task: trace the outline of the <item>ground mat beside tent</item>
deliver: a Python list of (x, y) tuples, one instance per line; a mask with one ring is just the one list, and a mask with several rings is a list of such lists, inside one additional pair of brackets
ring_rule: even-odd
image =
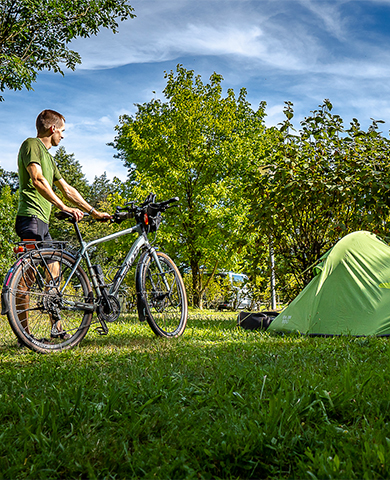
[(238, 314), (237, 319), (237, 325), (245, 329), (250, 330), (256, 330), (258, 329), (262, 330), (266, 330), (274, 319), (278, 314), (277, 312), (251, 312), (243, 311)]
[(342, 239), (322, 257), (321, 262), (316, 268), (316, 276), (279, 316), (275, 318), (268, 328), (269, 331), (288, 332), (299, 332), (304, 334), (327, 335), (390, 335), (390, 246), (375, 235), (368, 232), (361, 231), (349, 234)]

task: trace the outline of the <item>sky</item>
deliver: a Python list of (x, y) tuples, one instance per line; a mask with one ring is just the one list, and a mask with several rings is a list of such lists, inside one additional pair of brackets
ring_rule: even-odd
[(346, 127), (356, 117), (366, 130), (373, 119), (386, 121), (381, 127), (387, 137), (390, 125), (390, 0), (178, 0), (129, 0), (137, 17), (120, 23), (118, 35), (103, 29), (97, 36), (72, 42), (71, 48), (81, 53), (82, 63), (74, 72), (65, 69), (65, 76), (48, 72), (39, 73), (33, 91), (3, 92), (4, 102), (0, 103), (0, 164), (5, 170), (16, 171), (17, 152), (25, 138), (36, 136), (35, 120), (39, 112), (46, 108), (57, 110), (66, 117), (66, 133), (61, 145), (80, 162), (89, 182), (106, 172), (108, 178), (126, 179), (127, 171), (120, 160), (115, 158), (115, 150), (107, 144), (113, 140), (120, 115), (136, 113), (136, 104), (147, 102), (156, 97), (164, 99), (162, 92), (165, 86), (164, 72), (175, 70), (178, 63), (196, 72), (206, 84), (213, 72), (223, 75), (223, 91), (232, 88), (237, 95), (243, 86), (247, 91), (247, 98), (255, 110), (262, 101), (266, 101), (266, 125), (276, 125), (283, 120), (284, 101), (294, 103), (294, 124), (299, 130), (299, 122), (326, 99), (332, 101), (334, 113), (340, 115)]

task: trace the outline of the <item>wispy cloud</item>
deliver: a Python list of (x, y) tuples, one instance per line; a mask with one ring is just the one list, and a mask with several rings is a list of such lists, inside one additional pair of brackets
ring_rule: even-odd
[[(130, 64), (164, 62), (188, 56), (225, 56), (232, 66), (238, 62), (245, 65), (252, 60), (254, 70), (262, 64), (288, 73), (305, 72), (349, 74), (350, 70), (360, 76), (376, 77), (384, 75), (384, 67), (377, 62), (388, 48), (382, 43), (372, 44), (371, 40), (356, 36), (356, 24), (360, 21), (355, 18), (352, 4), (360, 2), (303, 0), (275, 1), (270, 0), (233, 2), (229, 1), (204, 1), (194, 2), (187, 0), (164, 2), (135, 0), (133, 4), (136, 10), (137, 18), (122, 25), (119, 34), (115, 35), (105, 31), (88, 41), (81, 40), (75, 41), (75, 48), (80, 51), (83, 61), (81, 70), (112, 68)], [(340, 68), (346, 63), (348, 68)], [(354, 63), (355, 58), (360, 60)]]
[(342, 41), (345, 41), (348, 37), (348, 21), (346, 17), (342, 15), (341, 8), (344, 4), (349, 3), (349, 0), (338, 0), (337, 2), (333, 2), (310, 0), (299, 0), (302, 6), (309, 10), (319, 20), (320, 24), (329, 34)]
[(325, 98), (330, 98), (337, 112), (347, 121), (354, 116), (366, 124), (371, 116), (390, 121), (390, 91), (388, 80), (390, 73), (390, 0), (198, 0), (130, 0), (138, 17), (121, 24), (117, 36), (103, 30), (98, 36), (75, 41), (72, 46), (81, 53), (83, 64), (73, 73), (67, 72), (64, 78), (50, 74), (40, 74), (34, 92), (16, 92), (5, 95), (7, 101), (0, 105), (0, 138), (1, 166), (14, 171), (17, 151), (24, 138), (35, 134), (35, 116), (44, 108), (55, 108), (67, 117), (67, 130), (64, 145), (69, 153), (74, 153), (90, 180), (106, 171), (109, 176), (126, 177), (126, 171), (119, 160), (113, 158), (114, 150), (105, 144), (113, 140), (119, 115), (136, 111), (133, 104), (151, 100), (154, 90), (159, 97), (165, 85), (163, 71), (174, 69), (179, 62), (201, 74), (205, 82), (214, 70), (223, 75), (225, 88), (247, 88), (249, 101), (255, 106), (261, 101), (267, 101), (267, 125), (275, 125), (283, 119), (283, 101), (293, 100), (297, 120), (307, 115)]

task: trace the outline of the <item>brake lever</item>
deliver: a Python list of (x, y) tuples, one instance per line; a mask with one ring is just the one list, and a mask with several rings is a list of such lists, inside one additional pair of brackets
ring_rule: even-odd
[(121, 211), (128, 211), (129, 213), (129, 206), (131, 206), (131, 210), (135, 210), (134, 207), (135, 201), (132, 201), (127, 203), (122, 207), (117, 206), (116, 209), (116, 213), (119, 213)]

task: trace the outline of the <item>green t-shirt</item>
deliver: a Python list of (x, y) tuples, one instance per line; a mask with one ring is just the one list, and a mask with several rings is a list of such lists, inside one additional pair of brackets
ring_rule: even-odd
[(29, 174), (26, 167), (31, 163), (36, 163), (41, 166), (43, 175), (52, 187), (54, 182), (61, 179), (62, 177), (58, 169), (52, 156), (39, 138), (29, 138), (23, 142), (20, 148), (18, 158), (19, 192), (19, 196), (18, 215), (28, 217), (35, 215), (44, 222), (48, 224), (52, 205), (49, 201), (44, 198), (36, 189), (33, 185)]

